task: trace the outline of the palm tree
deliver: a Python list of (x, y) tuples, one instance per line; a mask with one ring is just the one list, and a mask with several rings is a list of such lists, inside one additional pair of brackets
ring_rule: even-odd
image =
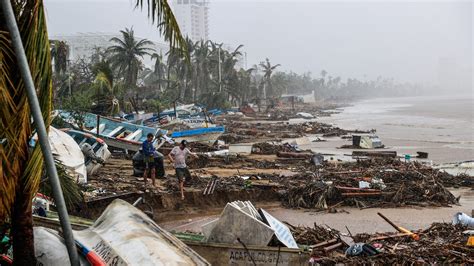
[(116, 44), (111, 46), (107, 50), (111, 55), (110, 59), (113, 69), (117, 70), (119, 74), (124, 77), (125, 84), (129, 89), (136, 86), (137, 79), (141, 64), (140, 58), (146, 55), (150, 55), (150, 52), (155, 50), (149, 47), (149, 46), (153, 44), (150, 40), (144, 39), (137, 41), (135, 38), (133, 29), (127, 29), (120, 31), (122, 35), (122, 39), (115, 37), (109, 40)]
[(164, 79), (165, 75), (165, 69), (166, 65), (164, 62), (163, 56), (160, 52), (160, 54), (156, 53), (154, 53), (151, 55), (152, 61), (154, 58), (155, 62), (153, 72), (153, 74), (158, 86), (158, 91), (162, 92), (162, 90), (161, 85)]
[(263, 96), (265, 100), (267, 97), (267, 93), (266, 91), (267, 85), (270, 92), (270, 96), (273, 92), (272, 89), (271, 78), (273, 71), (278, 67), (282, 65), (278, 64), (272, 66), (268, 58), (266, 58), (266, 61), (259, 64), (263, 69), (264, 76), (263, 85)]
[(69, 55), (69, 47), (65, 41), (51, 40), (51, 58), (54, 63), (54, 70), (56, 74), (63, 74), (66, 72)]
[[(13, 254), (16, 265), (36, 265), (34, 246), (31, 202), (33, 196), (38, 190), (43, 167), (43, 157), (38, 144), (32, 151), (28, 144), (34, 132), (34, 125), (31, 118), (30, 107), (27, 100), (25, 84), (19, 74), (19, 67), (5, 20), (0, 21), (0, 156), (1, 160), (0, 173), (0, 221), (4, 221), (8, 216), (11, 221), (11, 233), (13, 241)], [(52, 76), (51, 53), (47, 30), (43, 1), (11, 0), (12, 5), (36, 90), (46, 127), (51, 123), (52, 95)], [(181, 35), (178, 25), (169, 5), (166, 0), (135, 0), (136, 6), (142, 8), (145, 1), (148, 15), (157, 26), (171, 46), (176, 46), (184, 49), (187, 45)], [(4, 14), (0, 11), (2, 19)]]

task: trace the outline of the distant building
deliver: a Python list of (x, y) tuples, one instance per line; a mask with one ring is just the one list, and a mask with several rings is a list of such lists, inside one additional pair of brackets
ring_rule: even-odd
[(209, 4), (208, 0), (171, 0), (172, 8), (181, 30), (183, 36), (187, 36), (194, 41), (207, 40), (209, 39)]
[[(122, 35), (118, 33), (89, 32), (87, 33), (79, 33), (68, 35), (62, 35), (50, 36), (50, 40), (56, 40), (65, 41), (68, 45), (70, 49), (69, 60), (74, 61), (80, 58), (87, 58), (91, 56), (96, 48), (101, 48), (105, 49), (110, 46), (114, 44), (110, 40), (111, 38), (116, 37), (121, 39)], [(152, 48), (159, 54), (160, 52), (164, 55), (169, 49), (169, 45), (161, 43), (153, 42)], [(144, 60), (145, 65), (150, 66), (152, 65), (151, 58), (147, 56)], [(144, 38), (136, 37), (138, 41)]]

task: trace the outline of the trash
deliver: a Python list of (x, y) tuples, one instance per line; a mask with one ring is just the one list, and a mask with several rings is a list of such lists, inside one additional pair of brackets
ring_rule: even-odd
[(363, 181), (359, 181), (359, 188), (363, 189), (366, 188), (370, 188), (371, 184), (369, 182)]
[(378, 254), (379, 252), (375, 247), (369, 244), (361, 243), (356, 243), (348, 248), (345, 253), (348, 256), (361, 256), (359, 255), (372, 256)]
[(310, 119), (315, 118), (312, 114), (303, 112), (299, 112), (295, 114), (297, 115), (295, 116), (300, 117), (306, 119)]
[(359, 148), (366, 149), (383, 148), (385, 147), (379, 137), (374, 135), (353, 135), (352, 138), (353, 146)]
[(316, 154), (314, 154), (311, 158), (311, 162), (316, 166), (318, 166), (322, 165), (322, 164), (324, 160), (324, 156), (322, 154), (318, 153)]
[(460, 212), (459, 212), (455, 214), (453, 218), (453, 225), (455, 225), (460, 224), (469, 228), (474, 228), (474, 218), (467, 215), (467, 214)]

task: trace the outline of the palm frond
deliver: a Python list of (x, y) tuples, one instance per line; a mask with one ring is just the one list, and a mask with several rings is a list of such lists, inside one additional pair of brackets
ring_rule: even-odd
[[(64, 197), (65, 202), (69, 210), (70, 210), (75, 206), (83, 201), (83, 195), (81, 189), (79, 185), (69, 173), (67, 169), (63, 163), (59, 160), (55, 160), (56, 167), (58, 174), (62, 191), (63, 191)], [(52, 197), (52, 189), (49, 182), (46, 177), (42, 180), (40, 190), (43, 194)]]
[[(0, 219), (10, 214), (16, 192), (20, 188), (33, 196), (38, 189), (43, 165), (43, 158), (38, 144), (31, 152), (27, 143), (33, 134), (33, 126), (30, 115), (30, 109), (27, 101), (26, 90), (20, 74), (14, 53), (10, 41), (10, 36), (4, 22), (0, 26), (0, 138), (6, 141), (0, 150), (0, 156), (2, 160), (2, 175), (0, 175), (0, 188), (2, 192), (0, 196)], [(37, 92), (45, 124), (49, 126), (50, 120), (52, 93), (52, 73), (50, 49), (45, 20), (43, 1), (28, 1), (12, 1), (13, 9), (16, 13), (19, 28), (33, 79)]]
[(144, 3), (146, 3), (146, 9), (148, 13), (148, 17), (151, 18), (153, 24), (157, 23), (156, 24), (159, 30), (160, 34), (164, 36), (164, 39), (170, 43), (170, 47), (178, 48), (183, 52), (187, 51), (187, 43), (182, 35), (177, 21), (167, 0), (135, 0), (136, 4), (135, 7), (143, 10), (144, 6)]

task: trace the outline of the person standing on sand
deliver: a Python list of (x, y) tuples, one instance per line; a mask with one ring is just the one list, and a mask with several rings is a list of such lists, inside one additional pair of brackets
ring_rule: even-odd
[(144, 157), (145, 166), (144, 177), (145, 189), (146, 187), (148, 174), (151, 174), (151, 177), (153, 186), (155, 186), (155, 150), (156, 152), (153, 142), (154, 135), (150, 132), (147, 136), (147, 139), (143, 142), (142, 146), (142, 150)]
[(184, 181), (191, 176), (186, 164), (186, 159), (188, 154), (192, 155), (193, 157), (198, 158), (197, 154), (193, 153), (187, 148), (187, 140), (182, 140), (179, 146), (175, 146), (168, 155), (169, 159), (174, 165), (176, 173), (177, 178), (178, 178), (181, 195), (182, 200), (184, 200)]

